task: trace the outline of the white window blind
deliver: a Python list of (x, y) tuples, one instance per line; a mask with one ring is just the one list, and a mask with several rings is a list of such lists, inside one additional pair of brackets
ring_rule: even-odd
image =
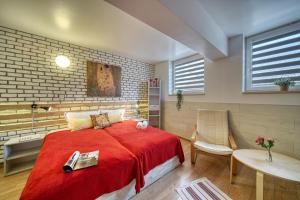
[(177, 90), (181, 90), (185, 93), (192, 93), (203, 92), (204, 90), (204, 58), (198, 55), (194, 56), (192, 56), (187, 58), (181, 59), (173, 62), (173, 92), (174, 94)]
[(278, 90), (278, 86), (274, 86), (274, 81), (279, 78), (288, 77), (295, 81), (296, 85), (296, 89), (300, 84), (300, 23), (287, 26), (254, 36), (246, 39), (246, 65), (245, 71), (246, 75), (245, 90)]

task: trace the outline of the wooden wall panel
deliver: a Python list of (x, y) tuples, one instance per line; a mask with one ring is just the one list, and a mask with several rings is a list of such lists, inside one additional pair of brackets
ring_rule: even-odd
[[(41, 109), (35, 110), (34, 113), (35, 122), (34, 125), (35, 128), (49, 126), (66, 124), (64, 117), (64, 113), (67, 111), (79, 111), (90, 110), (105, 109), (124, 108), (126, 111), (125, 116), (130, 118), (138, 115), (139, 114), (142, 116), (147, 117), (147, 110), (148, 106), (147, 101), (128, 101), (124, 102), (112, 102), (90, 103), (78, 103), (46, 104), (39, 104), (39, 106), (50, 106), (52, 107), (51, 111), (47, 112)], [(15, 130), (26, 129), (30, 128), (32, 125), (31, 121), (32, 117), (31, 104), (10, 104), (8, 105), (0, 105), (0, 133), (2, 132)]]
[(300, 159), (300, 106), (263, 105), (251, 104), (237, 104), (215, 103), (189, 102), (184, 102), (181, 112), (176, 110), (176, 102), (172, 101), (166, 101), (163, 105), (162, 127), (166, 130), (177, 134), (182, 137), (189, 139), (191, 137), (193, 126), (196, 122), (196, 109), (204, 109), (229, 110), (229, 119), (230, 125), (241, 148), (260, 148), (255, 145), (255, 140), (258, 135), (262, 136), (275, 138), (276, 141), (273, 150), (279, 152), (295, 157)]

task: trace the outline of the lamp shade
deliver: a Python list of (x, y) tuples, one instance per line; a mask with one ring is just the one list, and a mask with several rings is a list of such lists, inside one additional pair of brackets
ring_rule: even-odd
[(52, 110), (52, 107), (50, 106), (40, 106), (40, 108), (46, 110), (44, 111), (48, 111), (47, 112)]
[(60, 55), (56, 57), (55, 61), (58, 66), (62, 68), (66, 68), (69, 67), (70, 63), (70, 61), (68, 57), (66, 56)]

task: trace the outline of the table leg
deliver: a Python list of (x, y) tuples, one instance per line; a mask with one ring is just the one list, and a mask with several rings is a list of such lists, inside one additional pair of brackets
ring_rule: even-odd
[(230, 171), (230, 181), (231, 185), (233, 182), (232, 178), (233, 180), (233, 175), (236, 175), (236, 164), (237, 160), (235, 160), (235, 159), (232, 154), (231, 156)]
[(238, 162), (232, 154), (232, 164), (231, 162), (232, 170), (232, 174), (233, 176), (237, 175), (237, 164)]
[(264, 177), (263, 173), (262, 173), (258, 171), (256, 173), (256, 200), (263, 200), (263, 175)]

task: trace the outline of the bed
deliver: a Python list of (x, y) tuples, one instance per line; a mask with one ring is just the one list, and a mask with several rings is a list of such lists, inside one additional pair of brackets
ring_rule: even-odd
[(137, 122), (133, 120), (127, 120), (122, 122), (112, 124), (111, 126), (104, 129), (106, 132), (117, 140), (137, 157), (142, 168), (142, 172), (144, 176), (151, 170), (157, 166), (176, 156), (179, 158), (179, 162), (182, 163), (184, 162), (184, 156), (180, 140), (178, 137), (173, 134), (167, 132), (160, 129), (149, 126), (145, 129), (137, 129), (136, 126)]
[[(29, 177), (22, 193), (20, 199), (41, 199), (45, 200), (50, 199), (94, 199), (106, 193), (110, 193), (118, 190), (134, 181), (136, 193), (140, 191), (140, 183), (143, 182), (143, 178), (140, 174), (140, 168), (136, 157), (129, 151), (111, 136), (107, 134), (104, 130), (85, 129), (78, 131), (60, 131), (47, 135), (34, 167)], [(97, 166), (88, 168), (70, 173), (64, 173), (62, 167), (74, 150), (78, 150), (84, 152), (99, 150), (100, 154)]]
[[(21, 199), (87, 199), (110, 200), (127, 200), (178, 166), (185, 160), (180, 141), (177, 136), (149, 126), (145, 129), (136, 129), (136, 122), (130, 120), (112, 124), (112, 126), (104, 129), (94, 129), (90, 128), (77, 131), (60, 131), (47, 135), (38, 158), (21, 196)], [(99, 159), (99, 163), (96, 167), (92, 167), (67, 174), (63, 172), (62, 167), (70, 155), (76, 150), (83, 152), (91, 151), (99, 149), (100, 154)]]
[[(181, 144), (180, 139), (175, 135), (149, 125), (146, 129), (137, 129), (136, 126), (137, 122), (134, 120), (127, 120), (121, 122), (112, 124), (111, 126), (104, 129), (106, 132), (117, 140), (125, 147), (135, 155), (139, 161), (142, 170), (142, 174), (144, 177), (144, 186), (142, 190), (146, 188), (157, 180), (171, 171), (184, 162), (184, 155)], [(129, 185), (118, 191), (101, 196), (98, 200), (111, 200), (128, 199), (134, 196), (134, 180)]]

